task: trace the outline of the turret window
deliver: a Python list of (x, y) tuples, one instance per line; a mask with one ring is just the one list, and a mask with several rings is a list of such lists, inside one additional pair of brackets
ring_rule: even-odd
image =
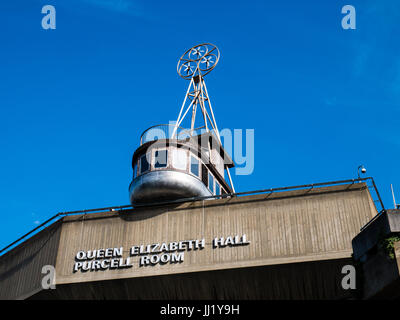
[(137, 160), (133, 167), (133, 178), (136, 178), (137, 176)]
[(149, 163), (147, 158), (147, 154), (146, 154), (140, 157), (140, 172), (141, 174), (149, 170)]
[(208, 175), (208, 186), (211, 192), (214, 194), (214, 178), (211, 174), (210, 172)]
[(168, 161), (168, 150), (166, 149), (164, 150), (156, 150), (155, 152), (154, 163), (154, 167), (157, 168), (162, 168), (167, 167)]
[(208, 171), (207, 167), (203, 164), (201, 164), (201, 171), (202, 181), (207, 188), (208, 185)]
[(173, 149), (172, 152), (172, 163), (174, 167), (174, 168), (182, 170), (187, 170), (187, 154), (185, 150), (179, 149)]
[(216, 186), (215, 190), (215, 194), (217, 195), (221, 195), (221, 188), (218, 182), (215, 182), (215, 186)]
[(190, 172), (198, 177), (199, 177), (199, 160), (193, 156), (191, 156), (191, 159)]

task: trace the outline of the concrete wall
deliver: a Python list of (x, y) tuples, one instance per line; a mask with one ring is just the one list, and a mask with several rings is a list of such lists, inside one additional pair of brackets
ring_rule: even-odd
[(263, 300), (292, 299), (300, 300), (309, 299), (348, 299), (353, 297), (352, 291), (342, 289), (341, 284), (342, 276), (341, 271), (343, 266), (351, 263), (351, 258), (346, 259), (328, 260), (288, 264), (217, 270), (146, 277), (140, 277), (105, 281), (85, 282), (71, 284), (57, 285), (57, 290), (44, 290), (30, 298), (35, 300), (54, 299), (92, 300), (110, 299), (183, 300)]
[[(360, 296), (364, 299), (399, 299), (400, 295), (400, 273), (399, 269), (400, 257), (400, 242), (397, 240), (400, 233), (400, 210), (387, 210), (387, 212), (383, 212), (369, 223), (353, 240), (353, 257), (358, 267), (359, 278)], [(392, 242), (394, 251), (392, 257), (388, 248), (388, 238)]]
[[(88, 288), (105, 280), (131, 282), (135, 279), (148, 279), (161, 276), (176, 277), (198, 274), (199, 279), (214, 279), (210, 276), (200, 277), (217, 271), (262, 268), (263, 279), (271, 279), (276, 277), (280, 268), (290, 271), (281, 273), (285, 284), (284, 297), (313, 298), (329, 298), (336, 297), (338, 273), (341, 265), (349, 263), (352, 251), (351, 240), (359, 231), (377, 212), (367, 187), (362, 183), (248, 196), (244, 197), (187, 203), (176, 206), (153, 207), (115, 212), (109, 212), (65, 217), (60, 227), (49, 228), (0, 258), (0, 297), (23, 298), (40, 289), (41, 267), (46, 264), (54, 264), (56, 268), (56, 285), (70, 291), (72, 286), (87, 283)], [(153, 266), (139, 266), (139, 256), (130, 257), (129, 250), (133, 246), (157, 243), (200, 239), (205, 238), (205, 249), (184, 251), (184, 261), (176, 264), (157, 264)], [(124, 247), (123, 258), (131, 257), (133, 264), (131, 268), (77, 272), (73, 272), (77, 251)], [(245, 234), (251, 244), (213, 249), (212, 242), (215, 237), (240, 236)], [(256, 287), (252, 297), (279, 297), (279, 289)], [(311, 294), (307, 295), (297, 287), (306, 286), (312, 284)], [(293, 287), (284, 279), (299, 278), (299, 282), (291, 281)], [(233, 278), (230, 272), (227, 279)], [(216, 287), (210, 282), (210, 288)], [(213, 297), (209, 291), (207, 297)], [(334, 265), (328, 261), (336, 261)], [(240, 292), (240, 284), (236, 288)], [(330, 270), (336, 270), (333, 275)]]
[(61, 220), (48, 227), (21, 244), (19, 246), (0, 257), (0, 300), (5, 299), (24, 299), (34, 294), (42, 289), (41, 283), (43, 278), (42, 267), (46, 265), (51, 265), (55, 267), (61, 227)]
[[(57, 284), (161, 275), (245, 267), (271, 265), (344, 258), (349, 258), (352, 252), (351, 241), (363, 225), (376, 215), (376, 211), (368, 191), (362, 183), (352, 185), (285, 192), (269, 195), (265, 194), (238, 198), (199, 202), (184, 204), (177, 207), (150, 208), (121, 212), (69, 217), (64, 220), (57, 260)], [(124, 257), (129, 257), (129, 250), (132, 246), (204, 238), (206, 243), (204, 250), (184, 251), (184, 262), (177, 264), (159, 264), (152, 266), (139, 266), (139, 256), (132, 257), (133, 268), (101, 271), (73, 272), (75, 257), (78, 251), (124, 247)], [(250, 245), (219, 248), (213, 248), (212, 241), (215, 237), (224, 237), (247, 234)]]

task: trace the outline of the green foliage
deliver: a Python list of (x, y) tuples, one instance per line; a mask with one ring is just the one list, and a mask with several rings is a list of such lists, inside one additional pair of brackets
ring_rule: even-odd
[(380, 244), (386, 254), (390, 259), (394, 259), (395, 258), (394, 249), (394, 245), (395, 243), (400, 241), (400, 235), (395, 235), (393, 236), (392, 236), (382, 240)]

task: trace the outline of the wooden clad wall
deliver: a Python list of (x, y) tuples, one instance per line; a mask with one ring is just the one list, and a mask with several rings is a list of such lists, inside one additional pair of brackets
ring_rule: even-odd
[(17, 247), (0, 257), (0, 300), (5, 299), (24, 299), (41, 290), (41, 281), (44, 276), (42, 273), (42, 266), (49, 265), (55, 266), (59, 240), (61, 229), (61, 222), (59, 221), (40, 232)]
[[(336, 259), (348, 259), (352, 254), (351, 240), (368, 221), (377, 213), (367, 187), (362, 183), (284, 192), (210, 201), (204, 201), (160, 208), (146, 208), (116, 213), (95, 214), (65, 218), (62, 229), (57, 259), (57, 284), (142, 277), (246, 267), (250, 267)], [(124, 257), (128, 257), (131, 246), (202, 238), (206, 239), (206, 247), (202, 250), (184, 252), (184, 262), (177, 264), (159, 264), (152, 266), (139, 266), (139, 257), (133, 257), (133, 268), (102, 271), (73, 272), (76, 253), (81, 250), (103, 249), (124, 246)], [(251, 241), (250, 245), (220, 248), (212, 248), (211, 241), (216, 237), (224, 237), (244, 234)]]

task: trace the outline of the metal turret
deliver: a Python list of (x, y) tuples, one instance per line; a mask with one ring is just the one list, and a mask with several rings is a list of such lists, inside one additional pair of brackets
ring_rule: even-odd
[[(210, 72), (218, 62), (220, 54), (216, 46), (209, 44), (200, 44), (186, 51), (178, 63), (177, 70), (181, 78), (191, 80), (177, 120), (174, 124), (152, 126), (143, 132), (140, 139), (140, 146), (134, 153), (132, 160), (133, 178), (129, 188), (131, 203), (148, 203), (192, 197), (217, 195), (234, 192), (232, 181), (229, 170), (234, 164), (228, 153), (223, 149), (220, 136), (204, 80), (204, 76)], [(192, 115), (189, 129), (185, 129), (180, 126), (190, 110)], [(202, 114), (203, 125), (195, 128), (197, 110)], [(227, 172), (230, 184), (224, 179)]]

